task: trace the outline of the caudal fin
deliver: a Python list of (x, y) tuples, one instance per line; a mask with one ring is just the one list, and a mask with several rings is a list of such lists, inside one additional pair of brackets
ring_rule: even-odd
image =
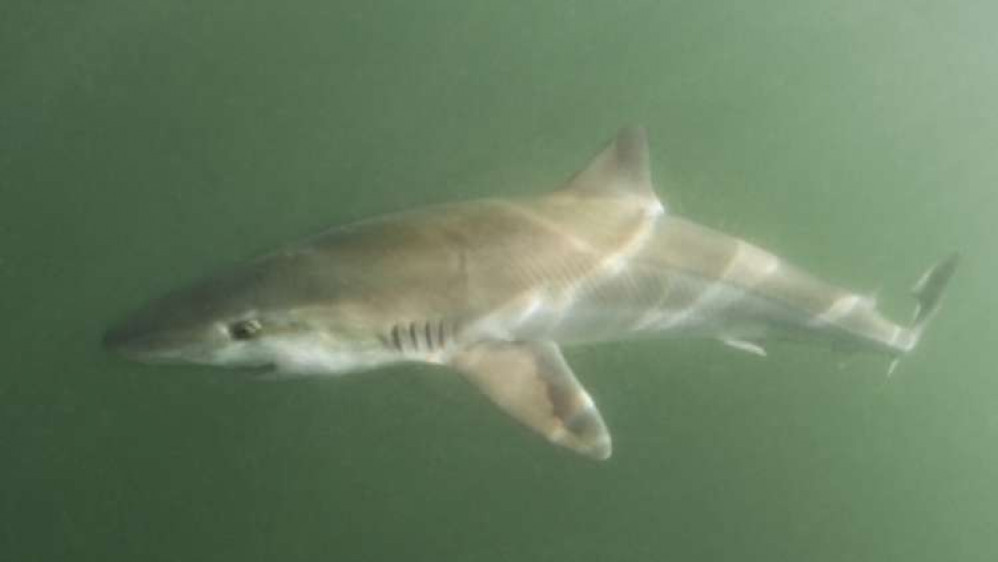
[(958, 253), (953, 253), (943, 260), (934, 265), (922, 275), (912, 288), (912, 294), (917, 299), (917, 303), (912, 322), (912, 329), (922, 331), (938, 310), (945, 289), (957, 267), (960, 257)]
[[(917, 302), (909, 330), (911, 336), (907, 351), (913, 350), (917, 345), (925, 330), (940, 308), (942, 296), (958, 265), (960, 258), (959, 253), (954, 252), (928, 269), (912, 287), (911, 291)], [(901, 357), (899, 354), (892, 362), (888, 370), (889, 377), (893, 373)]]

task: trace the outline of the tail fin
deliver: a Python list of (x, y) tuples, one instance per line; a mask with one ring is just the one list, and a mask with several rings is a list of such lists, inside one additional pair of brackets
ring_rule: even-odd
[[(958, 265), (960, 257), (959, 253), (954, 252), (928, 269), (919, 279), (912, 288), (911, 291), (917, 302), (909, 330), (911, 335), (910, 343), (906, 351), (910, 351), (916, 347), (926, 328), (939, 310), (943, 294)], [(902, 355), (898, 355), (893, 360), (888, 370), (888, 376), (892, 375)]]

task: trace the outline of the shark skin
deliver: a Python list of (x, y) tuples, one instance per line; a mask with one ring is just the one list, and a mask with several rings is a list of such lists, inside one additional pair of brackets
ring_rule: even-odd
[(150, 363), (195, 363), (234, 367), (264, 367), (283, 375), (337, 375), (406, 362), (436, 363), (457, 371), (509, 415), (554, 443), (598, 460), (611, 456), (611, 437), (593, 399), (576, 378), (561, 352), (560, 346), (647, 337), (694, 337), (715, 339), (745, 351), (765, 356), (765, 340), (792, 339), (880, 353), (896, 360), (915, 349), (958, 263), (955, 254), (931, 268), (914, 287), (918, 307), (912, 323), (904, 325), (885, 319), (872, 300), (820, 280), (753, 244), (669, 213), (653, 189), (645, 132), (639, 128), (626, 128), (560, 189), (532, 198), (480, 200), (423, 208), (337, 227), (156, 299), (105, 333), (105, 347), (126, 357)]

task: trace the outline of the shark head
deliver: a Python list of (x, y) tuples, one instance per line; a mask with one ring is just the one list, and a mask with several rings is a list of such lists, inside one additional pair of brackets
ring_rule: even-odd
[(258, 259), (152, 301), (106, 331), (103, 340), (105, 348), (127, 358), (148, 363), (188, 363), (232, 367), (272, 367), (281, 372), (306, 373), (333, 373), (351, 371), (372, 360), (371, 353), (383, 348), (375, 337), (367, 334), (348, 303), (343, 302), (333, 274), (325, 267), (317, 267), (315, 258), (307, 252), (283, 252)]

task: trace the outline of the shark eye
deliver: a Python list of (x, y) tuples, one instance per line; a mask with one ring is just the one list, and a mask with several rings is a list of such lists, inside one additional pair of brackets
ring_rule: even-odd
[(228, 326), (228, 331), (232, 339), (241, 341), (253, 339), (259, 334), (262, 328), (260, 322), (254, 319), (236, 321)]

